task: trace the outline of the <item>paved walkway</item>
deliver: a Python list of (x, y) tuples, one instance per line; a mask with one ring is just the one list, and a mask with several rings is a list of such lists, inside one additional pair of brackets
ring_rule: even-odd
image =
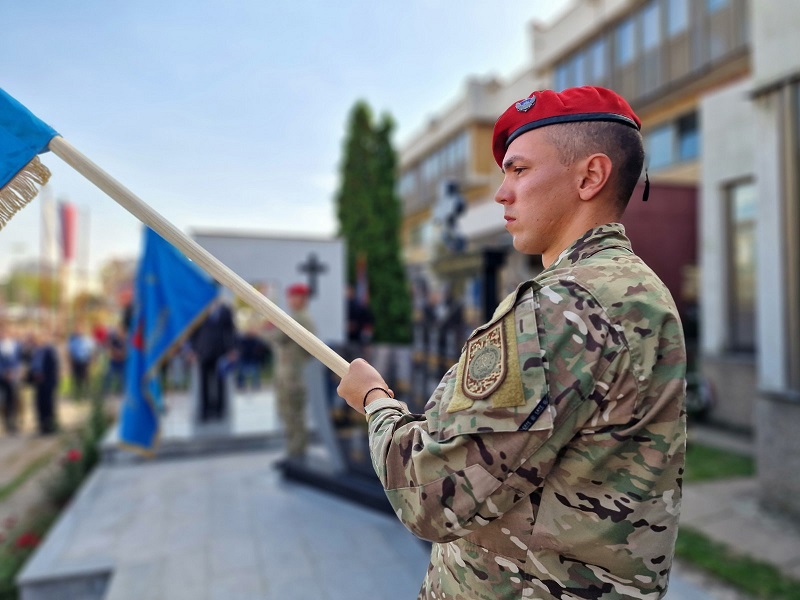
[[(800, 524), (765, 510), (758, 501), (758, 480), (753, 477), (685, 485), (680, 524), (696, 529), (715, 541), (725, 544), (743, 554), (774, 566), (787, 576), (800, 580)], [(748, 455), (753, 455), (752, 443), (739, 435), (729, 434), (711, 428), (695, 426), (690, 428), (690, 439), (709, 445)]]
[[(408, 532), (396, 519), (308, 487), (284, 481), (274, 466), (281, 450), (274, 449), (143, 463), (105, 465), (96, 470), (21, 574), (22, 600), (129, 600), (171, 600), (374, 599), (399, 600), (415, 598), (428, 560), (428, 548)], [(705, 532), (740, 528), (749, 522), (728, 500), (747, 488), (748, 482), (729, 482), (733, 487), (686, 486), (685, 520)], [(680, 563), (674, 568), (667, 600), (745, 600), (743, 596)], [(256, 414), (265, 410), (256, 397), (238, 405), (242, 422), (247, 422), (247, 406)], [(768, 536), (747, 539), (751, 552), (763, 552)], [(783, 552), (799, 539), (788, 537)], [(761, 560), (782, 553), (763, 553)]]

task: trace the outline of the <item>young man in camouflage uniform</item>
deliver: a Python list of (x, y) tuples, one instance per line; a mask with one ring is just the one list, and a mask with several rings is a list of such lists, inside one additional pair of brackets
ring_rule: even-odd
[(410, 414), (403, 403), (395, 401), (379, 373), (362, 360), (353, 361), (338, 390), (354, 409), (368, 413), (372, 461), (396, 514), (413, 533), (434, 542), (431, 561), (419, 598), (445, 599), (658, 599), (665, 595), (677, 531), (685, 446), (684, 396), (685, 348), (677, 310), (664, 284), (632, 251), (619, 220), (641, 173), (643, 157), (639, 120), (623, 99), (607, 89), (584, 87), (561, 92), (539, 91), (513, 105), (496, 121), (492, 151), (505, 176), (495, 198), (505, 209), (506, 226), (518, 251), (543, 256), (544, 272), (523, 284), (500, 304), (491, 321), (471, 334), (458, 363), (449, 370), (420, 415)]
[[(306, 390), (303, 371), (309, 357), (308, 353), (288, 336), (270, 323), (266, 332), (266, 339), (273, 347), (274, 353), (277, 357), (275, 375), (276, 394), (279, 416), (283, 424), (286, 437), (288, 459), (301, 460), (305, 455), (307, 440), (306, 417)], [(313, 333), (314, 328), (307, 311), (309, 288), (303, 284), (295, 284), (287, 287), (287, 299), (289, 307), (289, 315), (302, 326)]]

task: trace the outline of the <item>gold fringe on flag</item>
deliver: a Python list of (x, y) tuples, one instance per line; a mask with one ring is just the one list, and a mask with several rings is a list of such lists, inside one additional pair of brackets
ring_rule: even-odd
[(40, 161), (39, 157), (35, 156), (8, 184), (0, 190), (0, 230), (4, 227), (14, 215), (36, 197), (39, 191), (38, 187), (44, 186), (49, 180), (51, 174), (48, 168)]

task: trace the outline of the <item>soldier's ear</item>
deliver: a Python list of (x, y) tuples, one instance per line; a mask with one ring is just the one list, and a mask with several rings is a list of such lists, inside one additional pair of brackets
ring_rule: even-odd
[(589, 201), (595, 198), (606, 186), (611, 176), (612, 170), (612, 163), (610, 158), (606, 154), (600, 153), (595, 153), (578, 162), (579, 167), (578, 174), (579, 178), (578, 185), (578, 192), (582, 201)]

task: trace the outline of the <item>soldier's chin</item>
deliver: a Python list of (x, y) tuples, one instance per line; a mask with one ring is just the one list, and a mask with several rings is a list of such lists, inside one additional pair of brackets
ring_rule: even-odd
[(529, 254), (533, 255), (542, 253), (535, 247), (535, 245), (530, 243), (530, 241), (523, 238), (522, 236), (515, 235), (512, 237), (513, 247), (519, 252), (525, 254)]

